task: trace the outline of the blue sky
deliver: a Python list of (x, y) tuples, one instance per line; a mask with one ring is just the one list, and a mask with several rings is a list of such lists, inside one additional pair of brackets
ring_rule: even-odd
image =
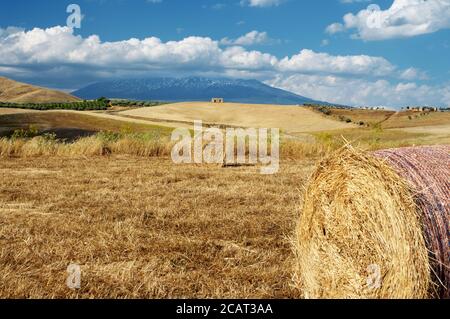
[[(312, 98), (353, 105), (376, 105), (399, 106), (409, 104), (450, 105), (450, 0), (381, 0), (372, 2), (367, 0), (199, 0), (192, 1), (172, 0), (38, 0), (1, 1), (0, 8), (0, 75), (41, 85), (70, 90), (104, 79), (126, 77), (202, 75), (253, 78)], [(79, 4), (83, 17), (80, 28), (71, 29), (66, 26), (67, 13), (65, 8), (72, 3)]]

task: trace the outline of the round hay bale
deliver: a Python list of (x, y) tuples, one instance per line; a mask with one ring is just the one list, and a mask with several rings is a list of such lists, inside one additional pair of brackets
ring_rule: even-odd
[(429, 258), (432, 268), (431, 276), (435, 285), (435, 295), (444, 298), (450, 298), (450, 227), (449, 223), (450, 219), (450, 146), (435, 146), (431, 147), (418, 147), (386, 150), (375, 152), (374, 155), (379, 158), (385, 159), (388, 164), (392, 168), (413, 187), (413, 195), (422, 219), (423, 229), (427, 246), (429, 251)]
[[(448, 273), (448, 197), (445, 190), (436, 195), (441, 204), (434, 204), (436, 214), (426, 212), (418, 200), (423, 192), (417, 192), (417, 184), (410, 182), (400, 169), (396, 171), (393, 161), (410, 173), (414, 165), (405, 165), (394, 154), (399, 154), (401, 159), (404, 151), (394, 150), (375, 153), (375, 156), (346, 147), (321, 162), (313, 175), (304, 200), (303, 207), (297, 229), (296, 247), (297, 259), (297, 277), (305, 298), (426, 298), (441, 295), (448, 289), (448, 284), (438, 282), (434, 279), (439, 278), (442, 282), (442, 274), (433, 275), (436, 264), (434, 258), (430, 258), (429, 249), (441, 259), (438, 263)], [(424, 151), (427, 158), (434, 152), (439, 153), (440, 162), (432, 164), (439, 167), (444, 177), (449, 177), (448, 148), (431, 148)], [(427, 231), (430, 224), (439, 225), (439, 231)], [(420, 155), (416, 159), (422, 163), (420, 167), (426, 171), (427, 167)], [(404, 156), (408, 157), (418, 153), (408, 149)], [(443, 246), (441, 250), (435, 250), (434, 242), (438, 242)], [(435, 183), (442, 183), (448, 192), (448, 184), (437, 179)], [(411, 173), (412, 179), (416, 179), (416, 173)], [(446, 255), (447, 261), (442, 265)], [(444, 218), (436, 219), (437, 215)]]

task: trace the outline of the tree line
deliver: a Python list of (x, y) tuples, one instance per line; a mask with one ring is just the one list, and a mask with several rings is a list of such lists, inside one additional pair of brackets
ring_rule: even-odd
[(76, 110), (80, 111), (97, 110), (106, 110), (110, 105), (110, 101), (105, 98), (100, 98), (96, 100), (74, 102), (52, 103), (22, 103), (4, 102), (0, 102), (0, 108), (18, 108), (22, 109), (43, 110)]
[(112, 101), (112, 104), (116, 106), (127, 107), (149, 107), (161, 105), (166, 104), (165, 102), (153, 101), (147, 101), (127, 100), (121, 100), (117, 99)]

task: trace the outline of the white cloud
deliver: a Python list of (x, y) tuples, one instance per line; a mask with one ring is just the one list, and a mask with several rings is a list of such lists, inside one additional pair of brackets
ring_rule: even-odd
[(260, 44), (266, 44), (274, 41), (268, 36), (267, 32), (252, 31), (236, 39), (223, 38), (220, 42), (220, 44), (225, 45), (229, 45), (248, 46)]
[(330, 34), (333, 34), (345, 31), (345, 26), (343, 24), (339, 23), (334, 23), (328, 26), (327, 27), (325, 31)]
[(242, 0), (240, 4), (244, 6), (247, 5), (251, 7), (267, 7), (276, 6), (280, 5), (283, 1), (284, 0)]
[(94, 35), (87, 38), (75, 36), (70, 28), (57, 26), (52, 28), (44, 29), (36, 28), (26, 32), (19, 32), (0, 38), (0, 54), (3, 58), (2, 62), (9, 65), (20, 64), (44, 64), (49, 63), (82, 64), (102, 66), (125, 67), (130, 63), (145, 64), (150, 67), (178, 64), (179, 65), (188, 63), (192, 65), (206, 63), (204, 62), (214, 63), (221, 53), (217, 43), (209, 38), (197, 37), (188, 37), (180, 41), (171, 41), (164, 43), (158, 38), (153, 37), (142, 40), (133, 38), (128, 40), (115, 42), (102, 42), (98, 36)]
[(399, 78), (405, 80), (415, 80), (417, 79), (424, 80), (428, 79), (428, 77), (426, 73), (418, 69), (412, 67), (400, 72)]
[(0, 29), (0, 73), (26, 80), (30, 80), (54, 87), (76, 88), (95, 81), (120, 77), (198, 75), (255, 78), (267, 81), (273, 80), (274, 84), (317, 99), (346, 104), (364, 104), (371, 103), (380, 104), (390, 100), (392, 105), (409, 100), (439, 102), (450, 101), (450, 85), (447, 89), (418, 85), (412, 80), (425, 78), (422, 71), (412, 68), (401, 70), (384, 58), (364, 55), (356, 55), (338, 56), (304, 49), (295, 55), (279, 58), (269, 53), (243, 48), (249, 42), (242, 40), (249, 38), (254, 40), (257, 36), (233, 40), (237, 45), (223, 47), (219, 41), (206, 37), (189, 36), (179, 41), (162, 42), (159, 38), (153, 37), (112, 42), (103, 42), (96, 34), (85, 38), (73, 34), (73, 29), (57, 26), (46, 29), (35, 28), (27, 31), (15, 28)]
[(377, 5), (371, 5), (366, 9), (360, 11), (356, 14), (350, 13), (346, 14), (343, 19), (343, 23), (334, 23), (328, 26), (326, 30), (330, 34), (350, 30), (357, 30), (351, 37), (369, 41), (411, 37), (426, 34), (433, 33), (440, 30), (450, 28), (450, 0), (394, 0), (392, 6), (385, 10), (381, 10)]
[(349, 56), (335, 56), (324, 53), (317, 53), (311, 50), (304, 49), (299, 54), (284, 58), (279, 63), (279, 70), (287, 72), (317, 72), (341, 74), (343, 73), (372, 75), (377, 76), (382, 76), (391, 74), (395, 71), (396, 67), (382, 57), (374, 57), (365, 55)]

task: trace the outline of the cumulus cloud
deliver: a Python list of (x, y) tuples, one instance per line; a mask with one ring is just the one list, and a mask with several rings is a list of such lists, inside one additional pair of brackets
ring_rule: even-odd
[(84, 38), (73, 34), (73, 30), (67, 27), (58, 26), (46, 29), (34, 28), (33, 30), (17, 32), (0, 38), (0, 54), (3, 58), (1, 63), (10, 65), (51, 64), (59, 63), (66, 64), (81, 64), (113, 67), (126, 67), (131, 64), (145, 65), (149, 67), (163, 67), (169, 65), (181, 65), (185, 64), (196, 65), (208, 63), (212, 64), (216, 63), (221, 51), (217, 42), (209, 38), (197, 37), (188, 37), (180, 41), (171, 41), (164, 43), (156, 37), (152, 37), (141, 40), (134, 38), (128, 40), (115, 42), (102, 42), (98, 36), (94, 35)]
[(379, 76), (389, 75), (395, 71), (396, 67), (382, 57), (374, 57), (365, 55), (349, 56), (335, 56), (324, 53), (317, 53), (311, 50), (304, 49), (298, 54), (291, 57), (286, 57), (279, 62), (279, 68), (281, 71), (294, 72), (312, 72), (333, 73), (340, 74), (338, 73), (360, 74)]
[[(221, 42), (207, 37), (190, 36), (178, 41), (163, 42), (160, 38), (152, 37), (112, 42), (103, 41), (96, 35), (85, 37), (74, 34), (72, 28), (57, 26), (47, 29), (35, 28), (31, 30), (14, 28), (0, 29), (0, 74), (54, 87), (77, 88), (98, 80), (122, 77), (198, 75), (255, 78), (268, 81), (273, 80), (276, 85), (314, 98), (347, 104), (370, 103), (376, 100), (376, 95), (380, 92), (380, 101), (384, 101), (383, 97), (392, 94), (392, 104), (400, 100), (395, 96), (412, 98), (420, 94), (425, 97), (433, 97), (432, 101), (439, 101), (445, 92), (449, 96), (449, 91), (418, 85), (414, 89), (412, 80), (423, 78), (423, 72), (414, 68), (404, 70), (400, 69), (384, 58), (364, 55), (334, 55), (304, 49), (295, 55), (279, 58), (269, 53), (247, 49), (243, 46), (252, 42), (257, 36), (244, 37), (232, 41), (232, 46), (223, 46)], [(437, 95), (426, 94), (427, 89)], [(249, 42), (243, 39), (254, 39)]]
[(410, 37), (426, 34), (433, 33), (440, 30), (450, 28), (450, 0), (394, 0), (390, 8), (382, 11), (378, 5), (371, 5), (355, 14), (351, 13), (346, 14), (343, 18), (343, 23), (333, 23), (327, 27), (326, 32), (331, 34), (348, 30), (357, 30), (351, 36), (355, 38), (370, 41)]

